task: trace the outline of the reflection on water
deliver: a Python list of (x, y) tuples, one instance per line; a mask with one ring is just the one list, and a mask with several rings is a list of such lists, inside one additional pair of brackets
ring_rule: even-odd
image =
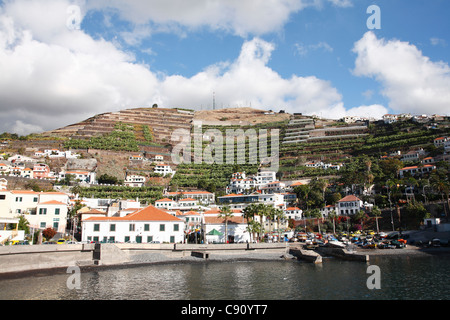
[(0, 280), (0, 299), (55, 299), (82, 300), (86, 299), (137, 300), (270, 300), (327, 299), (450, 299), (450, 283), (448, 275), (450, 264), (450, 257), (429, 257), (419, 258), (397, 257), (373, 257), (371, 263), (379, 266), (381, 270), (381, 290), (369, 290), (365, 284), (370, 274), (366, 273), (368, 264), (330, 259), (325, 259), (322, 265), (293, 261), (210, 262), (186, 264), (151, 265), (135, 267), (106, 269), (81, 273), (81, 288), (77, 290), (68, 290), (66, 283), (70, 274), (40, 275), (16, 279)]

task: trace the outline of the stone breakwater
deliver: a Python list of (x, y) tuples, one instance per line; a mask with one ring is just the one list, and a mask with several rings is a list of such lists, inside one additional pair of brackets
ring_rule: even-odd
[[(203, 245), (179, 244), (82, 244), (58, 245), (8, 246), (0, 247), (0, 276), (47, 270), (66, 269), (71, 266), (78, 266), (82, 268), (90, 268), (165, 263), (189, 263), (211, 261), (276, 260), (285, 260), (302, 259), (293, 250), (299, 248), (298, 244), (274, 243), (259, 243), (257, 244), (225, 244)], [(423, 248), (412, 246), (401, 249), (369, 249), (365, 250), (359, 249), (352, 253), (332, 252), (328, 250), (318, 250), (312, 254), (307, 254), (309, 259), (311, 255), (319, 255), (323, 257), (333, 257), (346, 260), (367, 261), (373, 256), (423, 256), (445, 254), (450, 254), (450, 248), (446, 247), (436, 248)]]

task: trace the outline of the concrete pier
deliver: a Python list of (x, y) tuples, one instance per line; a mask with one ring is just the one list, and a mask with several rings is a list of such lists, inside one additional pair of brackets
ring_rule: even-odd
[(322, 263), (322, 257), (319, 253), (315, 252), (316, 251), (302, 249), (301, 247), (290, 248), (289, 253), (298, 258), (299, 259), (303, 260), (317, 264)]

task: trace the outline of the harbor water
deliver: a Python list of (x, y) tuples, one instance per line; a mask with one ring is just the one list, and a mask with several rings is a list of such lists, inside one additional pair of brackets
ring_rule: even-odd
[[(450, 278), (448, 274), (450, 267), (450, 256), (402, 257), (371, 257), (370, 263), (344, 261), (332, 258), (326, 258), (323, 263), (317, 265), (296, 260), (278, 261), (203, 261), (191, 263), (175, 263), (134, 266), (81, 271), (79, 288), (68, 288), (68, 280), (71, 274), (62, 272), (52, 274), (42, 273), (12, 278), (1, 278), (0, 283), (0, 299), (7, 300), (25, 299), (54, 300), (303, 300), (446, 300), (450, 299)], [(368, 289), (367, 282), (371, 275), (368, 271), (368, 265), (377, 265), (380, 271), (380, 289)]]

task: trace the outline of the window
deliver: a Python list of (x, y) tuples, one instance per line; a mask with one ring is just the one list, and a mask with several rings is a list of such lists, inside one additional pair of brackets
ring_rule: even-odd
[(150, 225), (148, 224), (144, 224), (144, 231), (149, 231), (150, 229)]
[(153, 241), (153, 236), (147, 236), (147, 242), (150, 243)]
[(39, 215), (46, 215), (47, 213), (47, 208), (40, 208), (39, 211)]
[(34, 203), (38, 202), (38, 198), (36, 197), (34, 197), (33, 200), (33, 202), (36, 202)]
[(0, 195), (0, 200), (5, 200), (6, 199), (6, 195)]
[(135, 231), (135, 224), (130, 224), (129, 227), (129, 231)]
[(164, 224), (160, 224), (160, 231), (165, 231), (165, 225)]
[(40, 224), (40, 228), (46, 228), (46, 222), (41, 222)]
[(97, 232), (100, 231), (100, 224), (94, 224), (93, 229), (93, 231)]
[(114, 224), (110, 224), (110, 232), (115, 232), (116, 230), (116, 225)]
[(124, 238), (124, 242), (129, 242), (130, 240), (130, 236), (125, 236)]
[(21, 214), (21, 209), (16, 209), (16, 214)]
[(59, 215), (60, 213), (60, 208), (56, 208), (55, 211), (55, 215)]
[(22, 197), (16, 197), (15, 200), (17, 202), (22, 202), (23, 198), (22, 200)]
[(114, 236), (110, 236), (109, 241), (109, 242), (114, 243), (115, 241), (115, 237)]
[(174, 243), (175, 241), (175, 237), (174, 236), (170, 236), (170, 243)]
[(174, 224), (174, 231), (179, 231), (179, 224)]

